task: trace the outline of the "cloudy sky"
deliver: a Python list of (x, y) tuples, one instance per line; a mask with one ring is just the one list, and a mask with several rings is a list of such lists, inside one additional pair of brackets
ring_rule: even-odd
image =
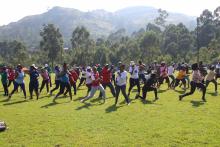
[(171, 12), (177, 12), (182, 13), (193, 16), (199, 16), (204, 9), (208, 9), (212, 11), (218, 6), (220, 6), (220, 0), (0, 0), (0, 25), (4, 25), (14, 21), (16, 21), (24, 17), (24, 16), (38, 14), (42, 13), (55, 6), (60, 6), (64, 7), (75, 8), (84, 11), (89, 11), (97, 9), (102, 9), (113, 12), (119, 9), (131, 6), (151, 6), (157, 8), (161, 8)]

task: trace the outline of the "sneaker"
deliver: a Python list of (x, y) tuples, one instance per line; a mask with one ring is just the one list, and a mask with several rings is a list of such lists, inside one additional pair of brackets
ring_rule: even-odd
[(160, 100), (159, 99), (157, 96), (154, 101)]
[(130, 102), (126, 104), (129, 106), (130, 104)]
[(203, 102), (207, 102), (205, 98), (202, 98)]

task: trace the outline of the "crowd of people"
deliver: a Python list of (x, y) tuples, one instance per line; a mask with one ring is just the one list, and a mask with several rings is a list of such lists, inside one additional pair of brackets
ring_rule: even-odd
[[(33, 94), (34, 92), (38, 101), (41, 92), (46, 88), (48, 95), (53, 96), (54, 91), (59, 90), (55, 95), (53, 99), (53, 103), (61, 95), (65, 95), (69, 94), (70, 100), (73, 100), (72, 87), (76, 96), (77, 92), (80, 87), (85, 84), (88, 89), (84, 98), (79, 101), (84, 102), (93, 97), (98, 90), (100, 92), (99, 96), (105, 103), (106, 97), (106, 87), (109, 87), (112, 95), (115, 99), (115, 105), (117, 104), (120, 92), (121, 92), (128, 106), (130, 103), (132, 89), (136, 86), (137, 88), (137, 92), (135, 99), (139, 98), (146, 102), (147, 93), (153, 90), (155, 97), (155, 101), (159, 100), (158, 94), (158, 90), (164, 82), (167, 84), (167, 89), (173, 90), (175, 91), (178, 86), (182, 88), (185, 94), (179, 95), (180, 102), (185, 97), (194, 93), (196, 89), (200, 90), (202, 93), (202, 100), (206, 103), (206, 89), (209, 85), (210, 82), (214, 84), (214, 94), (217, 95), (218, 84), (217, 81), (220, 76), (220, 63), (209, 65), (205, 65), (201, 62), (190, 65), (184, 63), (174, 64), (176, 63), (166, 64), (164, 61), (158, 64), (156, 60), (152, 64), (146, 65), (139, 61), (136, 65), (135, 61), (131, 61), (129, 66), (126, 67), (125, 63), (119, 62), (117, 66), (106, 64), (102, 67), (98, 64), (92, 67), (88, 66), (76, 67), (69, 67), (65, 62), (62, 67), (56, 66), (53, 70), (46, 63), (44, 67), (38, 68), (33, 64), (29, 69), (23, 67), (19, 64), (16, 68), (8, 67), (4, 66), (0, 69), (2, 85), (4, 90), (4, 95), (9, 101), (14, 94), (19, 91), (19, 87), (23, 92), (25, 100), (27, 96), (24, 81), (25, 75), (29, 75), (29, 87), (30, 99), (33, 99)], [(51, 76), (51, 72), (55, 73), (55, 86), (53, 87)], [(13, 84), (13, 89), (10, 93), (8, 88)], [(42, 78), (41, 86), (39, 88), (39, 78)], [(129, 85), (128, 91), (126, 91), (126, 86)], [(79, 84), (77, 86), (77, 80), (79, 80)], [(185, 91), (190, 88), (189, 92)], [(128, 80), (129, 84), (126, 84)]]

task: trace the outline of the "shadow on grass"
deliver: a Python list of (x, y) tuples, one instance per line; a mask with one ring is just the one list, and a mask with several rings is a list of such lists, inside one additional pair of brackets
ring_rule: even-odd
[(47, 108), (53, 106), (60, 105), (58, 104), (70, 103), (70, 101), (68, 102), (61, 102), (63, 103), (52, 102), (48, 104), (41, 106), (41, 108)]
[(207, 94), (210, 94), (212, 96), (218, 96), (215, 92), (211, 93), (212, 92), (207, 92)]
[(180, 94), (185, 94), (186, 91), (175, 90), (175, 92), (179, 93)]
[(7, 99), (1, 100), (0, 102), (8, 102), (9, 101), (8, 97)]
[(79, 97), (73, 100), (74, 101), (78, 101), (86, 97)]
[(163, 93), (167, 91), (167, 89), (165, 90), (158, 90), (158, 93)]
[(84, 102), (83, 105), (84, 103), (84, 105), (77, 108), (76, 109), (76, 110), (80, 110), (85, 108), (86, 109), (90, 109), (88, 108), (92, 106), (92, 104)]
[(198, 107), (205, 104), (204, 102), (200, 101), (191, 101), (193, 107)]
[[(28, 102), (27, 100), (23, 100), (19, 101), (11, 102), (3, 104), (5, 106), (17, 104)], [(8, 100), (7, 99), (7, 101), (8, 101)]]
[(109, 113), (117, 111), (118, 108), (125, 106), (126, 105), (122, 105), (118, 106), (114, 104), (112, 105), (107, 108), (106, 107), (106, 111), (105, 109), (106, 113)]

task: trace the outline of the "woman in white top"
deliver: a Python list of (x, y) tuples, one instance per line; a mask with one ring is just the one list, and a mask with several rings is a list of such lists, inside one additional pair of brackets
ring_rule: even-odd
[(130, 104), (129, 98), (128, 97), (126, 93), (126, 86), (127, 76), (127, 72), (123, 69), (125, 69), (125, 65), (121, 65), (120, 68), (120, 69), (116, 74), (116, 87), (115, 91), (116, 89), (116, 93), (115, 106), (117, 103), (120, 92), (121, 90), (122, 92), (122, 93), (128, 105)]

